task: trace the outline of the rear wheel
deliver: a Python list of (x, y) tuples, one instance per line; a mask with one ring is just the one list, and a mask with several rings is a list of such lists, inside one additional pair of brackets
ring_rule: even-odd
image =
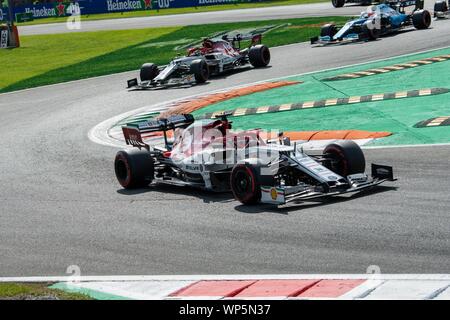
[(203, 60), (195, 60), (197, 61), (193, 61), (190, 67), (191, 72), (194, 74), (195, 79), (197, 83), (205, 83), (209, 78), (209, 69), (207, 63)]
[(354, 142), (350, 140), (345, 140), (329, 144), (323, 151), (325, 157), (331, 160), (326, 164), (329, 169), (338, 174), (344, 177), (353, 174), (359, 173), (363, 173), (365, 170), (366, 163), (364, 155), (359, 145)]
[(416, 29), (426, 29), (430, 27), (431, 23), (431, 14), (426, 10), (415, 11), (412, 17), (413, 24)]
[(251, 47), (248, 54), (249, 58), (250, 64), (256, 68), (262, 67), (266, 67), (270, 62), (271, 56), (270, 51), (268, 47), (264, 45), (257, 45), (252, 47)]
[(332, 2), (331, 0), (332, 4), (335, 8), (339, 8), (344, 6), (346, 1), (344, 0), (332, 0)]
[(436, 17), (438, 12), (440, 13), (444, 13), (448, 11), (448, 7), (446, 1), (445, 1), (439, 0), (441, 1), (437, 1), (434, 6), (434, 16)]
[(321, 29), (320, 36), (323, 37), (330, 36), (328, 37), (333, 38), (337, 31), (336, 25), (332, 24), (325, 24), (325, 25), (321, 27)]
[(154, 163), (152, 158), (147, 150), (132, 149), (130, 150), (125, 150), (119, 151), (116, 155), (115, 162), (114, 164), (116, 177), (123, 188), (130, 189), (144, 187), (151, 183), (154, 177)]
[(140, 77), (141, 81), (150, 81), (157, 77), (159, 73), (159, 69), (158, 68), (155, 64), (151, 63), (146, 63), (141, 67), (140, 72)]

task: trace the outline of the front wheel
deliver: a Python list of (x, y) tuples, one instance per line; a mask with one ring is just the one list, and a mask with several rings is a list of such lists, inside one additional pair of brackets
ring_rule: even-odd
[(325, 24), (325, 25), (321, 27), (320, 37), (324, 37), (328, 36), (331, 40), (334, 37), (338, 30), (335, 24)]
[(130, 150), (125, 150), (119, 151), (116, 155), (114, 165), (116, 177), (121, 186), (127, 189), (139, 188), (147, 186), (150, 184), (154, 177), (154, 161), (147, 150), (132, 149)]
[(209, 79), (210, 71), (209, 73), (209, 68), (205, 60), (195, 60), (197, 61), (193, 61), (190, 67), (190, 69), (195, 78), (197, 84), (198, 83), (204, 83)]
[(340, 141), (329, 144), (323, 151), (325, 159), (326, 158), (330, 160), (323, 164), (334, 172), (344, 177), (353, 174), (359, 173), (363, 173), (365, 170), (366, 163), (364, 154), (358, 144), (350, 140), (343, 140), (345, 141)]
[(250, 64), (256, 68), (265, 67), (270, 63), (271, 56), (270, 51), (268, 47), (264, 45), (257, 45), (250, 48), (248, 53)]
[(332, 2), (331, 0), (332, 4), (335, 8), (339, 8), (344, 6), (346, 1), (344, 0), (332, 0)]
[(261, 189), (260, 180), (258, 172), (255, 167), (250, 164), (246, 163), (238, 164), (233, 168), (231, 175), (230, 182), (231, 189), (236, 200), (240, 201), (241, 203), (246, 205), (255, 204), (259, 202), (261, 198)]
[(158, 66), (152, 63), (146, 63), (141, 67), (140, 72), (140, 77), (141, 81), (150, 81), (157, 77), (159, 75), (159, 71)]
[(426, 29), (430, 27), (432, 18), (430, 12), (426, 10), (420, 10), (413, 13), (412, 20), (413, 24), (416, 29)]

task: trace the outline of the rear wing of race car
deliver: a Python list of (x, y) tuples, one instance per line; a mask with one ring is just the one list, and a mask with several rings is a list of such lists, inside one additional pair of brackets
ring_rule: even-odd
[(131, 145), (140, 149), (145, 148), (149, 151), (149, 145), (144, 142), (142, 138), (142, 134), (156, 132), (163, 132), (165, 144), (166, 149), (169, 149), (169, 146), (167, 138), (167, 131), (174, 130), (181, 127), (186, 127), (194, 122), (194, 117), (190, 114), (183, 114), (181, 115), (177, 115), (171, 116), (167, 118), (163, 118), (152, 120), (147, 121), (139, 123), (134, 123), (128, 124), (122, 127), (122, 131), (127, 145)]
[(241, 42), (250, 40), (251, 41), (250, 46), (252, 46), (263, 43), (262, 42), (262, 33), (249, 33), (245, 34), (241, 33), (235, 34), (226, 33), (224, 34), (218, 35), (221, 37), (214, 37), (230, 42), (234, 48), (241, 48)]

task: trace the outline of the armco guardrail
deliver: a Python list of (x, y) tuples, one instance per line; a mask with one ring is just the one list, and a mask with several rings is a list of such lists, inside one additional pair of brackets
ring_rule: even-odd
[[(122, 12), (149, 10), (155, 10), (173, 8), (195, 7), (239, 3), (262, 2), (266, 0), (80, 0), (76, 1), (56, 1), (51, 3), (39, 4), (32, 4), (24, 6), (19, 6), (14, 8), (14, 15), (21, 14), (31, 13), (34, 19), (54, 17), (71, 16), (73, 11), (73, 6), (79, 7), (81, 15)], [(3, 15), (5, 16), (7, 12), (6, 8), (2, 8)]]

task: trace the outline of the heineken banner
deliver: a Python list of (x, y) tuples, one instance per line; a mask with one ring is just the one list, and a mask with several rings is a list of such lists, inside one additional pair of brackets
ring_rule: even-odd
[[(17, 17), (17, 14), (32, 14), (34, 19), (42, 18), (68, 16), (72, 15), (72, 12), (81, 12), (81, 15), (120, 12), (147, 10), (154, 10), (170, 8), (196, 7), (201, 6), (227, 4), (247, 2), (260, 2), (265, 0), (82, 0), (74, 1), (60, 0), (55, 2), (42, 4), (38, 4), (23, 6), (18, 6), (14, 8), (14, 16)], [(74, 7), (79, 8), (79, 10), (74, 10)], [(2, 14), (5, 15), (5, 9)]]

